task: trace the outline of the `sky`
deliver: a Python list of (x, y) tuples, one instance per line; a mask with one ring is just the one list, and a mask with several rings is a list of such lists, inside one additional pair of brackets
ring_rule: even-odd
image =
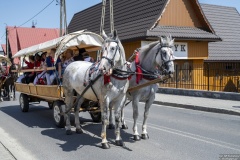
[[(6, 38), (5, 34), (5, 30), (6, 26), (12, 26), (31, 27), (33, 22), (37, 28), (60, 28), (60, 6), (56, 4), (58, 0), (0, 0), (1, 5), (0, 10), (0, 44), (5, 44)], [(102, 0), (66, 0), (67, 23), (70, 22), (74, 14), (87, 8), (102, 2)], [(234, 7), (236, 8), (240, 14), (240, 0), (199, 0), (200, 3), (211, 4)], [(1, 46), (0, 50), (2, 50)], [(142, 1), (144, 0), (139, 0)]]

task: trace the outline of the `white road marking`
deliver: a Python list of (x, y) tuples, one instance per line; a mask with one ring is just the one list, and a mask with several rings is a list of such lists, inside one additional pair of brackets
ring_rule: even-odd
[[(240, 145), (237, 145), (225, 142), (202, 136), (190, 133), (178, 130), (169, 128), (167, 127), (157, 125), (149, 123), (148, 122), (148, 127), (154, 129), (166, 132), (177, 135), (188, 138), (203, 142), (218, 146), (225, 148), (231, 149), (236, 151), (240, 151)], [(132, 124), (133, 122), (131, 119), (127, 118), (124, 119)], [(142, 125), (142, 123), (137, 122), (138, 125)]]

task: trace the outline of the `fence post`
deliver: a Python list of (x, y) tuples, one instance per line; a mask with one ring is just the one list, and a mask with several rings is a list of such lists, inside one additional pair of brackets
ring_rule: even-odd
[(178, 77), (178, 65), (176, 65), (175, 74), (176, 87), (177, 89), (178, 87), (178, 79), (177, 81)]
[(208, 80), (208, 92), (209, 90), (210, 86), (209, 88), (210, 82), (210, 77), (209, 77), (210, 75), (209, 71), (210, 73), (209, 64), (208, 62), (207, 64), (207, 68)]

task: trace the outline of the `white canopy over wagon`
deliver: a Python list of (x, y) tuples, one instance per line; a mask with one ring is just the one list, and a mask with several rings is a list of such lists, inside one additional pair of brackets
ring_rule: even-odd
[(85, 50), (89, 52), (94, 51), (96, 51), (100, 49), (102, 45), (103, 39), (101, 36), (92, 32), (82, 30), (80, 31), (74, 32), (61, 37), (32, 46), (21, 50), (14, 55), (13, 58), (21, 57), (25, 56), (32, 55), (39, 52), (44, 52), (49, 51), (49, 50), (54, 48), (57, 49), (54, 60), (55, 59), (56, 60), (58, 56), (62, 54), (65, 50), (70, 48), (71, 49), (85, 48)]

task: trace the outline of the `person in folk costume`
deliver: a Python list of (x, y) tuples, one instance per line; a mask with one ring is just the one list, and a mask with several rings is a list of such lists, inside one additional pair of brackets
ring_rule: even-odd
[(79, 50), (79, 51), (78, 55), (77, 55), (73, 57), (74, 61), (84, 61), (84, 59), (83, 54), (87, 51), (83, 48), (82, 48), (80, 49)]

